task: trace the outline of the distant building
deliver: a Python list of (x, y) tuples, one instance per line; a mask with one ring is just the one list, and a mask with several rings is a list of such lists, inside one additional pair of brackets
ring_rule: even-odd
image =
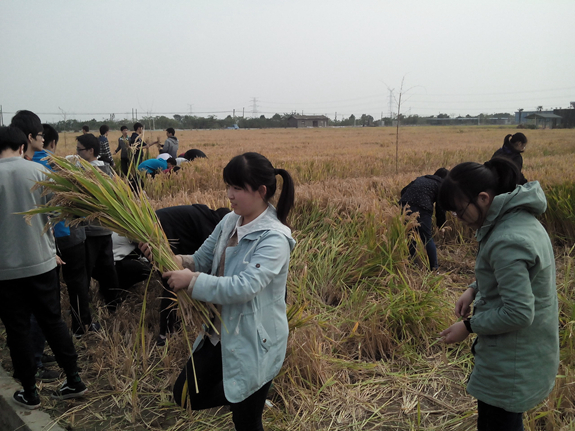
[(530, 120), (534, 120), (526, 118), (534, 114), (553, 114), (553, 111), (527, 111), (521, 110), (523, 111), (519, 111), (515, 112), (515, 123), (518, 124), (534, 124), (534, 121), (528, 121)]
[(553, 113), (562, 117), (561, 123), (561, 127), (568, 128), (575, 128), (575, 108), (575, 102), (571, 102), (572, 108), (566, 109), (557, 109), (553, 110)]
[(524, 118), (530, 120), (535, 120), (535, 126), (543, 126), (543, 128), (555, 128), (561, 124), (562, 117), (553, 113), (536, 112)]
[(298, 115), (291, 115), (288, 119), (288, 127), (302, 128), (309, 127), (327, 127), (329, 122), (329, 118), (325, 116), (321, 115), (312, 116)]

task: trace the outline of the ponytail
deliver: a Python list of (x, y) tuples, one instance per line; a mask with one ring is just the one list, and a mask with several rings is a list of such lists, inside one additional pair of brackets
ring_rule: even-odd
[(509, 134), (505, 136), (504, 141), (504, 146), (508, 146), (509, 147), (513, 144), (517, 142), (519, 142), (525, 144), (527, 143), (527, 138), (523, 133), (519, 132), (513, 135)]
[(287, 217), (294, 204), (295, 193), (295, 189), (293, 181), (291, 175), (284, 169), (274, 169), (274, 174), (281, 176), (283, 180), (282, 189), (278, 200), (277, 209), (277, 214), (279, 221), (288, 227)]
[(468, 162), (462, 163), (453, 168), (443, 182), (439, 190), (438, 201), (442, 208), (449, 211), (457, 211), (457, 202), (466, 201), (475, 203), (478, 195), (482, 192), (490, 192), (495, 195), (511, 192), (515, 189), (517, 184), (522, 184), (525, 182), (520, 172), (515, 164), (506, 158), (494, 158), (489, 161), (482, 164), (474, 162)]

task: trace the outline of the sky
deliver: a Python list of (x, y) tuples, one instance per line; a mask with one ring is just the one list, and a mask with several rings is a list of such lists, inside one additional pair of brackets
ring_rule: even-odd
[(403, 115), (472, 115), (505, 112), (566, 107), (575, 99), (575, 0), (401, 0), (364, 0), (360, 1), (320, 0), (265, 1), (131, 0), (1, 0), (0, 7), (0, 101), (6, 123), (19, 108), (37, 112), (43, 121), (57, 121), (65, 117), (81, 119), (132, 118), (132, 109), (137, 109), (139, 118), (146, 115), (213, 115), (223, 118), (234, 113), (245, 117), (290, 113), (328, 115), (331, 119), (368, 114), (377, 119), (397, 111), (400, 94)]

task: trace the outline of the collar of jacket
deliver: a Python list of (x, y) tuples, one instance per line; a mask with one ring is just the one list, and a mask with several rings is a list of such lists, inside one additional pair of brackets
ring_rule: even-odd
[(522, 185), (518, 185), (513, 191), (495, 196), (482, 226), (475, 232), (476, 239), (480, 242), (493, 228), (496, 224), (510, 216), (513, 212), (521, 210), (526, 211), (538, 216), (544, 213), (547, 207), (547, 201), (543, 190), (538, 181), (533, 181)]
[[(268, 204), (268, 208), (262, 216), (257, 218), (254, 222), (250, 223), (249, 230), (245, 232), (243, 238), (252, 240), (258, 237), (262, 232), (271, 230), (279, 232), (286, 236), (292, 250), (295, 245), (295, 241), (291, 234), (291, 229), (280, 222), (277, 217), (276, 209), (270, 204)], [(227, 239), (232, 233), (240, 216), (231, 211), (224, 219), (225, 220), (222, 231), (223, 234)]]

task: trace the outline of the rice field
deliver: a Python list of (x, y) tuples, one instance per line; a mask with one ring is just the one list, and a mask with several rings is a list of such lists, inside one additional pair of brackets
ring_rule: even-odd
[[(475, 430), (476, 402), (465, 393), (465, 383), (472, 367), (470, 341), (446, 347), (437, 341), (438, 333), (455, 320), (452, 304), (472, 279), (476, 245), (471, 231), (449, 216), (445, 229), (436, 232), (440, 272), (427, 271), (423, 246), (418, 261), (409, 262), (408, 241), (414, 221), (405, 219), (396, 204), (400, 189), (419, 175), (432, 173), (441, 166), (449, 168), (462, 161), (487, 161), (512, 128), (494, 127), (402, 127), (396, 160), (395, 128), (374, 128), (177, 131), (181, 152), (197, 147), (209, 157), (186, 164), (178, 174), (146, 180), (145, 189), (155, 208), (200, 202), (214, 208), (228, 205), (220, 172), (232, 156), (254, 150), (267, 156), (275, 166), (289, 170), (296, 183), (296, 206), (290, 221), (298, 244), (293, 252), (287, 292), (291, 332), (285, 364), (275, 381), (263, 419), (267, 430)], [(227, 409), (186, 413), (171, 402), (171, 387), (187, 357), (187, 346), (181, 333), (170, 336), (166, 347), (155, 347), (161, 286), (155, 279), (147, 286), (141, 284), (127, 292), (125, 301), (112, 317), (103, 306), (94, 310), (105, 330), (75, 341), (89, 394), (85, 399), (54, 403), (45, 395), (55, 384), (44, 384), (41, 393), (44, 409), (65, 428), (76, 430), (195, 430), (234, 429)], [(574, 343), (575, 305), (575, 130), (526, 130), (529, 141), (524, 158), (524, 175), (530, 180), (540, 180), (548, 195), (549, 209), (543, 220), (556, 244), (557, 286), (560, 299), (561, 363), (555, 389), (546, 401), (525, 415), (525, 430), (569, 430), (575, 422), (575, 347)], [(75, 153), (74, 134), (63, 134), (56, 153), (63, 155)], [(146, 140), (164, 139), (165, 132), (146, 132)], [(2, 333), (2, 364), (10, 369)], [(109, 138), (113, 152), (120, 132), (111, 132)], [(65, 289), (62, 289), (63, 310), (67, 310)], [(137, 340), (143, 332), (146, 343)], [(149, 156), (158, 154), (154, 147)]]

